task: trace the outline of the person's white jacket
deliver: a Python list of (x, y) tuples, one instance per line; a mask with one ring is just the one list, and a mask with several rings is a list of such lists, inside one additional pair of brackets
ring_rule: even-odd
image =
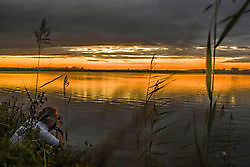
[[(54, 146), (58, 146), (59, 144), (59, 139), (55, 137), (55, 136), (50, 133), (48, 127), (43, 122), (39, 121), (38, 120), (32, 128), (33, 129), (37, 129), (35, 128), (39, 127), (40, 131), (35, 134), (37, 138), (45, 142), (50, 145)], [(13, 144), (21, 143), (24, 139), (25, 131), (28, 129), (22, 125), (20, 128), (16, 130), (16, 131), (10, 139), (10, 142)], [(23, 135), (21, 135), (22, 133)]]

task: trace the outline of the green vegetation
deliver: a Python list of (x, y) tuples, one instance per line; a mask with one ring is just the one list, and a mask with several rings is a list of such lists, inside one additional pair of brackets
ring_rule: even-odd
[[(31, 132), (25, 135), (27, 138), (24, 143), (16, 145), (12, 145), (10, 142), (10, 137), (12, 136), (16, 129), (23, 125), (23, 126), (27, 126), (27, 121), (33, 113), (28, 110), (26, 106), (22, 106), (22, 105), (18, 103), (17, 99), (13, 98), (5, 102), (0, 105), (0, 157), (0, 166), (38, 166), (76, 166), (92, 166), (94, 158), (96, 154), (95, 150), (92, 145), (85, 143), (81, 150), (76, 150), (67, 145), (64, 149), (55, 148), (41, 141), (34, 137), (35, 130), (29, 131)], [(43, 104), (43, 98), (40, 98), (37, 106)]]
[(43, 47), (43, 45), (51, 45), (50, 38), (49, 39), (50, 32), (50, 30), (47, 26), (46, 18), (43, 18), (39, 31), (36, 31), (34, 32), (35, 34), (38, 50), (38, 56), (37, 71), (36, 84), (35, 97), (35, 99), (37, 94), (38, 88), (39, 79), (40, 63), (40, 59), (41, 51)]
[[(66, 144), (64, 148), (55, 148), (36, 138), (35, 135), (38, 129), (34, 129), (34, 124), (37, 120), (38, 110), (47, 100), (44, 93), (40, 89), (52, 83), (56, 80), (64, 76), (64, 89), (65, 109), (66, 107), (66, 103), (70, 102), (70, 96), (67, 101), (66, 92), (66, 88), (69, 84), (68, 79), (68, 75), (65, 73), (39, 86), (39, 74), (40, 70), (39, 66), (40, 62), (40, 55), (43, 44), (50, 44), (49, 36), (50, 32), (46, 25), (46, 20), (44, 17), (39, 31), (35, 31), (37, 42), (39, 55), (38, 60), (36, 80), (36, 86), (35, 93), (33, 99), (32, 95), (26, 87), (25, 88), (29, 102), (29, 104), (24, 105), (18, 103), (18, 100), (14, 97), (8, 100), (1, 103), (0, 108), (0, 161), (0, 166), (41, 166), (45, 167), (49, 166), (76, 166), (74, 167), (82, 166), (89, 167), (94, 166), (94, 162), (96, 154), (96, 149), (86, 141), (84, 146), (80, 149), (71, 148), (70, 146)], [(22, 126), (27, 127), (26, 131), (19, 134), (24, 137), (24, 141), (15, 145), (10, 143), (10, 139), (17, 129)], [(67, 125), (65, 128), (66, 135), (65, 138), (67, 143)]]
[[(217, 141), (213, 139), (212, 134), (215, 133), (214, 127), (217, 111), (217, 101), (214, 96), (214, 83), (215, 67), (216, 53), (216, 49), (222, 42), (227, 35), (237, 22), (241, 16), (244, 12), (250, 2), (250, 0), (246, 0), (242, 7), (232, 16), (226, 19), (228, 23), (222, 32), (219, 38), (217, 39), (218, 16), (219, 8), (222, 0), (215, 0), (215, 3), (208, 6), (205, 10), (209, 10), (212, 6), (214, 9), (213, 15), (209, 29), (206, 50), (206, 67), (207, 65), (206, 74), (206, 84), (209, 101), (209, 108), (207, 112), (205, 124), (205, 130), (204, 128), (205, 133), (202, 146), (200, 146), (197, 134), (196, 125), (196, 120), (194, 114), (194, 132), (195, 144), (199, 165), (202, 167), (206, 167), (215, 166), (214, 157), (215, 157), (213, 149), (217, 145)], [(222, 148), (231, 150), (235, 143), (230, 140), (227, 141), (231, 143), (230, 148)], [(228, 159), (224, 164), (224, 166), (231, 166), (230, 159)], [(211, 40), (211, 31), (213, 34), (213, 43)], [(230, 118), (232, 121), (232, 112)], [(220, 137), (225, 134), (221, 133)], [(224, 111), (219, 111), (220, 114)], [(221, 107), (224, 108), (224, 106)]]

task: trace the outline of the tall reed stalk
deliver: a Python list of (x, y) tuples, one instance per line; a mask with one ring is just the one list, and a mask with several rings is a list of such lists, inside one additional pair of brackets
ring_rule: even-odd
[[(72, 94), (71, 93), (68, 97), (66, 93), (66, 89), (69, 85), (70, 84), (69, 80), (69, 76), (67, 73), (64, 78), (63, 86), (64, 102), (64, 122), (67, 122), (67, 111), (68, 105), (70, 102)], [(65, 144), (68, 144), (68, 128), (69, 128), (67, 124), (64, 129), (65, 129)]]
[[(213, 126), (215, 119), (216, 111), (216, 100), (214, 96), (215, 69), (216, 51), (217, 47), (221, 44), (224, 39), (235, 25), (239, 19), (245, 11), (247, 7), (250, 2), (250, 0), (246, 0), (245, 2), (239, 10), (233, 15), (224, 19), (223, 18), (223, 22), (228, 21), (227, 25), (226, 26), (223, 30), (219, 38), (217, 40), (217, 33), (218, 21), (217, 23), (219, 9), (221, 2), (221, 0), (215, 0), (214, 4), (209, 5), (206, 9), (207, 10), (214, 6), (214, 10), (212, 19), (209, 28), (206, 50), (206, 84), (209, 101), (209, 108), (207, 113), (206, 122), (206, 134), (205, 138), (203, 152), (198, 140), (198, 138), (196, 130), (196, 123), (195, 114), (194, 117), (194, 131), (195, 143), (197, 155), (198, 160), (201, 167), (208, 167), (212, 165), (211, 158), (209, 157), (209, 153), (211, 133), (213, 132)], [(211, 31), (213, 34), (213, 46), (211, 43)]]
[(156, 64), (155, 61), (156, 57), (154, 55), (151, 60), (150, 65), (148, 76), (148, 80), (144, 105), (142, 111), (136, 112), (135, 119), (135, 124), (137, 128), (136, 139), (136, 161), (135, 166), (139, 166), (143, 164), (146, 167), (151, 166), (155, 166), (158, 162), (154, 159), (152, 155), (162, 155), (165, 153), (160, 153), (153, 151), (153, 147), (157, 145), (165, 144), (168, 142), (160, 142), (156, 144), (155, 141), (158, 135), (172, 125), (171, 122), (164, 126), (158, 126), (159, 121), (163, 119), (171, 114), (170, 112), (161, 112), (159, 107), (164, 105), (167, 103), (161, 104), (157, 103), (155, 96), (157, 93), (169, 84), (175, 80), (169, 81), (173, 75), (167, 76), (152, 76), (153, 71)]
[[(47, 27), (47, 23), (46, 18), (43, 18), (39, 31), (35, 31), (36, 40), (38, 49), (38, 58), (37, 67), (36, 80), (35, 97), (35, 101), (37, 101), (38, 96), (39, 98), (38, 92), (38, 88), (41, 89), (42, 88), (65, 76), (64, 78), (63, 87), (63, 96), (65, 103), (65, 118), (66, 120), (67, 105), (69, 102), (71, 98), (71, 94), (70, 96), (68, 100), (68, 102), (66, 98), (66, 87), (70, 86), (69, 85), (68, 76), (68, 74), (64, 73), (49, 81), (43, 84), (39, 87), (38, 86), (39, 82), (40, 63), (41, 50), (43, 49), (45, 45), (51, 45), (51, 42), (49, 37), (50, 33), (50, 29)], [(66, 142), (68, 141), (67, 138), (68, 130), (67, 132), (67, 127), (65, 128), (66, 134)], [(32, 97), (29, 95), (28, 93), (29, 97)], [(28, 92), (27, 88), (26, 91)], [(31, 100), (32, 102), (32, 99)]]
[(38, 31), (34, 31), (36, 39), (38, 50), (38, 60), (37, 65), (36, 82), (35, 95), (35, 99), (37, 99), (38, 86), (39, 80), (40, 64), (40, 60), (41, 52), (42, 48), (46, 45), (51, 45), (50, 39), (49, 37), (50, 33), (50, 29), (47, 27), (47, 23), (46, 18), (43, 18), (40, 28)]

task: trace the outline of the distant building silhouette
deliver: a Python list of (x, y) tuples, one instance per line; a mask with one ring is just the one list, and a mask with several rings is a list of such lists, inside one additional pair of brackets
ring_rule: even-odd
[(241, 70), (238, 68), (232, 68), (231, 71), (233, 73), (237, 73)]

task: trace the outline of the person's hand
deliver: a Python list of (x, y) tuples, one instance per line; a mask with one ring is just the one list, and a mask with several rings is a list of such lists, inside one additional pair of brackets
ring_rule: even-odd
[(56, 128), (57, 127), (61, 129), (63, 122), (63, 117), (61, 115), (59, 120), (57, 120), (56, 124)]
[(59, 128), (59, 132), (58, 130), (56, 136), (59, 140), (59, 146), (60, 148), (63, 147), (64, 143), (63, 138), (63, 131), (62, 133), (61, 129), (63, 122), (63, 117), (61, 116), (59, 116), (59, 120), (57, 120), (56, 125), (57, 128)]

